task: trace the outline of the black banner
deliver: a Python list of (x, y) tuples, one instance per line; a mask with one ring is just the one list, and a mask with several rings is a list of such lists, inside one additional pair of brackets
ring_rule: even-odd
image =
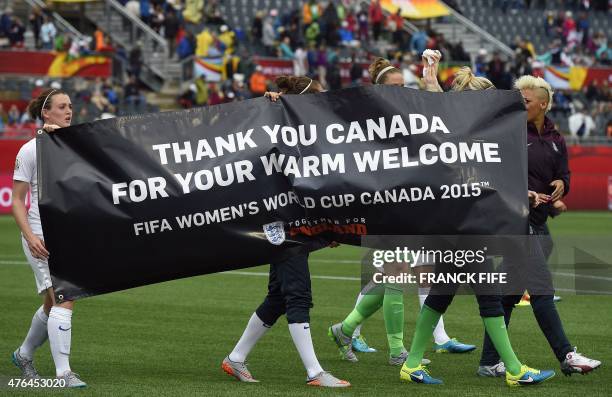
[(198, 109), (105, 120), (71, 127), (38, 137), (40, 210), (56, 295), (72, 299), (190, 276), (264, 264), (297, 250), (319, 248), (323, 239), (358, 245), (362, 236), (379, 234), (518, 235), (527, 231), (526, 115), (520, 93), (500, 90), (453, 93), (431, 93), (402, 88), (376, 86), (297, 96), (286, 95), (275, 104), (264, 98)]

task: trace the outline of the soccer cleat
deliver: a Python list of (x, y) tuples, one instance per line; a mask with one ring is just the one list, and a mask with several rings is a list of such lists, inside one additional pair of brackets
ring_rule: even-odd
[(370, 353), (377, 352), (377, 350), (373, 348), (368, 345), (365, 339), (362, 335), (360, 335), (356, 338), (352, 338), (352, 350), (357, 352), (366, 353)]
[(319, 374), (312, 378), (307, 378), (306, 382), (308, 386), (313, 386), (335, 388), (340, 388), (349, 387), (352, 385), (348, 381), (342, 380), (335, 377), (328, 372), (323, 371), (319, 373)]
[(447, 342), (443, 344), (434, 344), (434, 351), (437, 353), (466, 353), (472, 351), (476, 349), (476, 345), (465, 344), (458, 342), (454, 337)]
[(20, 349), (18, 348), (12, 355), (12, 361), (21, 371), (24, 378), (32, 379), (36, 379), (40, 378), (39, 374), (33, 365), (33, 360), (29, 360), (23, 357), (19, 353)]
[(507, 385), (512, 386), (531, 386), (539, 384), (555, 376), (555, 372), (551, 370), (539, 370), (531, 368), (526, 365), (522, 365), (520, 372), (516, 375), (512, 375), (509, 371), (506, 371), (506, 381)]
[(223, 371), (229, 375), (234, 377), (240, 381), (250, 383), (255, 383), (260, 382), (255, 379), (250, 372), (247, 367), (246, 362), (234, 362), (229, 359), (229, 355), (222, 361), (222, 367)]
[(407, 382), (426, 384), (443, 384), (442, 380), (431, 377), (429, 373), (426, 368), (421, 365), (415, 368), (408, 368), (404, 363), (400, 372), (400, 380)]
[(484, 377), (501, 377), (505, 375), (506, 371), (503, 361), (501, 361), (495, 365), (485, 366), (479, 366), (477, 373), (477, 375)]
[(560, 296), (554, 295), (553, 298), (553, 302), (557, 303), (558, 302), (562, 301), (562, 297)]
[[(398, 356), (390, 356), (389, 359), (389, 365), (395, 366), (399, 366), (404, 364), (408, 357), (409, 353), (404, 349)], [(421, 361), (422, 365), (428, 365), (432, 362), (428, 359), (424, 358)]]
[(83, 388), (87, 387), (87, 384), (80, 379), (78, 374), (75, 373), (71, 371), (66, 371), (63, 375), (56, 377), (60, 380), (64, 380), (65, 382), (64, 387), (67, 388)]
[(345, 360), (352, 362), (357, 362), (358, 359), (352, 349), (352, 338), (344, 334), (342, 330), (342, 323), (338, 323), (329, 327), (328, 332), (328, 337), (336, 344), (338, 348), (340, 353), (340, 357)]
[(572, 373), (577, 373), (586, 374), (592, 371), (600, 366), (601, 362), (597, 360), (590, 359), (577, 352), (576, 346), (572, 352), (567, 353), (566, 358), (561, 364), (561, 369), (563, 373), (567, 376), (571, 376)]

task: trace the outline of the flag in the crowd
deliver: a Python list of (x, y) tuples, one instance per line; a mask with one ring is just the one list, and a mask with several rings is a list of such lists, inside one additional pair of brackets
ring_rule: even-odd
[(392, 13), (396, 13), (398, 8), (401, 8), (403, 17), (414, 19), (424, 19), (450, 15), (450, 10), (440, 0), (381, 0), (381, 4), (384, 9)]
[(207, 81), (212, 82), (219, 82), (222, 80), (223, 58), (219, 57), (211, 58), (205, 57), (199, 58), (195, 57), (194, 60), (194, 75), (196, 78), (204, 75)]

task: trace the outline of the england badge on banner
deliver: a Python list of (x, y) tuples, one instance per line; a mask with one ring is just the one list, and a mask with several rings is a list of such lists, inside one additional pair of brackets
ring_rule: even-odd
[(283, 223), (282, 221), (277, 221), (263, 225), (263, 229), (267, 239), (271, 243), (275, 245), (281, 245), (285, 240), (285, 233)]

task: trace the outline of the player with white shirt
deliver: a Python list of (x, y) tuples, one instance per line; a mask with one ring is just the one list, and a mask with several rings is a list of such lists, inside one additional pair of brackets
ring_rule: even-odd
[[(12, 361), (21, 370), (24, 377), (31, 378), (40, 377), (33, 364), (34, 352), (49, 338), (51, 351), (56, 368), (56, 377), (65, 380), (65, 387), (87, 387), (71, 369), (69, 363), (72, 324), (71, 319), (74, 302), (70, 301), (56, 302), (48, 262), (49, 253), (46, 249), (38, 206), (37, 162), (36, 140), (35, 138), (24, 144), (17, 155), (13, 180), (13, 193), (12, 212), (21, 233), (24, 252), (34, 273), (38, 294), (43, 296), (43, 304), (34, 314), (30, 328), (22, 344), (12, 355)], [(29, 104), (28, 111), (33, 120), (39, 118), (44, 122), (43, 129), (49, 132), (61, 128), (70, 126), (72, 118), (72, 104), (68, 95), (59, 89), (47, 89)], [(26, 207), (25, 202), (28, 191), (31, 191), (31, 201), (29, 211)]]

